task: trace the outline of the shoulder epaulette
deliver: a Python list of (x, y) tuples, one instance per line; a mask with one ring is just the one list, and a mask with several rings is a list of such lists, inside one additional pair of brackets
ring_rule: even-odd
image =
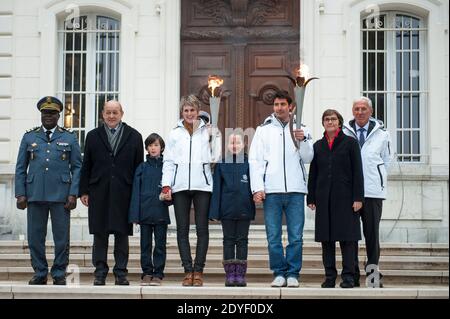
[(35, 131), (39, 131), (40, 130), (40, 126), (38, 126), (33, 128), (32, 128), (26, 131), (26, 133), (32, 132)]
[(74, 134), (75, 132), (63, 127), (59, 127), (58, 125), (58, 130), (61, 132), (67, 132), (71, 134)]

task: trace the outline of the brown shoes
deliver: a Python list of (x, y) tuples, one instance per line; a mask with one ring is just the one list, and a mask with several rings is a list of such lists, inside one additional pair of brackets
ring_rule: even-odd
[(203, 273), (201, 272), (194, 272), (193, 279), (193, 286), (203, 286)]
[(193, 272), (187, 272), (182, 282), (182, 286), (203, 286), (203, 273), (201, 272), (197, 272), (191, 273)]
[(185, 276), (182, 282), (182, 286), (193, 286), (194, 274), (192, 272), (189, 272), (185, 273)]

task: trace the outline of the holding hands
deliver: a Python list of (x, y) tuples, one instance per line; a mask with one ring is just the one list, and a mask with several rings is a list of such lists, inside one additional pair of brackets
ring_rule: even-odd
[(264, 201), (266, 196), (264, 191), (258, 191), (253, 194), (253, 199), (256, 204), (260, 204)]
[(172, 199), (172, 194), (171, 187), (167, 186), (164, 186), (162, 189), (162, 190), (159, 197), (161, 201), (171, 201)]

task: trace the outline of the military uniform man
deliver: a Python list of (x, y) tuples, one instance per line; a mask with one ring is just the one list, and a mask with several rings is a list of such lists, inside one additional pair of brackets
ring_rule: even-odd
[(48, 216), (50, 211), (55, 251), (55, 256), (51, 272), (54, 285), (66, 285), (66, 270), (69, 258), (70, 222), (70, 210), (75, 209), (78, 191), (81, 165), (81, 154), (76, 135), (57, 125), (63, 105), (56, 97), (43, 97), (37, 104), (37, 107), (41, 113), (41, 121), (42, 125), (31, 130), (24, 134), (21, 142), (17, 160), (15, 176), (15, 194), (18, 210), (27, 208), (27, 226), (28, 242), (31, 258), (31, 263), (35, 273), (29, 283), (31, 285), (43, 285), (47, 283), (48, 267), (45, 252), (45, 242), (47, 231)]

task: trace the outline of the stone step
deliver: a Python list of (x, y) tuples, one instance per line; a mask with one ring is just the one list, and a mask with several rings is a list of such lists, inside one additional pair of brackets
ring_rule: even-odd
[[(391, 269), (396, 270), (449, 270), (449, 261), (447, 257), (437, 256), (422, 256), (418, 258), (415, 256), (381, 256), (380, 261), (380, 267), (383, 271)], [(30, 265), (30, 258), (28, 254), (0, 254), (0, 267), (14, 267), (16, 266), (25, 267)], [(267, 255), (249, 254), (248, 259), (249, 263), (249, 267), (258, 268), (269, 268), (269, 261)], [(69, 264), (75, 264), (81, 267), (86, 266), (91, 266), (92, 261), (91, 254), (70, 254)], [(303, 267), (308, 268), (314, 268), (323, 269), (322, 257), (318, 255), (303, 255)], [(222, 267), (222, 256), (218, 254), (208, 254), (206, 265), (209, 267)], [(178, 267), (181, 263), (178, 253), (173, 254), (169, 253), (166, 260), (166, 267)], [(140, 267), (140, 254), (129, 254), (128, 267)], [(113, 254), (108, 254), (108, 263), (113, 266), (114, 263)], [(51, 263), (54, 258), (54, 254), (47, 254), (47, 260)], [(361, 257), (360, 263), (362, 268), (367, 258)], [(342, 260), (341, 256), (335, 256), (339, 266)]]
[[(403, 284), (416, 285), (448, 285), (448, 270), (444, 271), (438, 270), (383, 270), (383, 281), (386, 286)], [(31, 267), (0, 267), (0, 281), (15, 281), (26, 282), (33, 276), (33, 271)], [(248, 281), (254, 283), (270, 283), (273, 278), (271, 271), (267, 268), (255, 268), (249, 267), (247, 275)], [(74, 270), (74, 267), (68, 269), (68, 275), (69, 281), (73, 278), (79, 277), (81, 283), (90, 283), (93, 279), (94, 267), (78, 267)], [(303, 268), (301, 274), (300, 281), (306, 283), (315, 283), (319, 286), (324, 278), (324, 271), (321, 269), (313, 269)], [(206, 266), (204, 273), (205, 281), (212, 283), (222, 283), (224, 279), (224, 272), (222, 267), (212, 267)], [(184, 276), (182, 267), (166, 267), (165, 272), (167, 280), (180, 282)], [(129, 276), (129, 280), (138, 285), (141, 275), (141, 269), (137, 267), (128, 268)], [(108, 277), (108, 282), (113, 282), (114, 279), (112, 273)], [(362, 272), (361, 282), (364, 283), (365, 277)]]
[[(381, 256), (449, 256), (449, 248), (448, 244), (432, 243), (418, 244), (396, 243), (381, 243)], [(23, 253), (29, 253), (28, 245), (27, 241), (0, 241), (0, 254)], [(257, 240), (249, 240), (249, 253), (256, 254), (267, 254), (267, 240), (265, 238)], [(90, 254), (92, 250), (92, 242), (88, 241), (72, 241), (70, 251), (77, 254), (84, 253)], [(308, 255), (312, 254), (321, 255), (321, 247), (320, 243), (312, 242), (304, 242), (303, 249), (303, 254)], [(211, 239), (209, 243), (208, 254), (222, 254), (223, 246), (222, 240), (216, 239)], [(167, 244), (167, 253), (178, 253), (176, 238), (172, 238), (168, 237)], [(138, 240), (134, 238), (130, 240), (130, 253), (140, 253), (140, 244)], [(51, 251), (55, 248), (51, 241), (46, 241), (46, 247), (47, 251)], [(359, 244), (359, 252), (360, 256), (365, 256), (365, 245)], [(196, 240), (192, 239), (190, 242), (192, 248), (195, 249)], [(113, 247), (110, 242), (109, 251), (112, 251)]]
[(300, 288), (272, 288), (250, 283), (247, 287), (224, 287), (220, 285), (207, 283), (202, 287), (181, 287), (175, 284), (165, 282), (162, 286), (156, 287), (124, 286), (114, 286), (94, 287), (89, 285), (69, 286), (30, 286), (16, 283), (12, 284), (0, 283), (0, 298), (5, 299), (94, 299), (186, 299), (187, 295), (191, 299), (233, 299), (237, 298), (254, 299), (303, 299), (307, 298), (336, 299), (364, 299), (368, 298), (397, 299), (413, 299), (432, 298), (449, 299), (449, 287), (422, 286), (414, 287), (398, 287), (378, 289), (365, 288), (349, 289), (323, 289), (315, 287), (307, 287), (302, 284)]

